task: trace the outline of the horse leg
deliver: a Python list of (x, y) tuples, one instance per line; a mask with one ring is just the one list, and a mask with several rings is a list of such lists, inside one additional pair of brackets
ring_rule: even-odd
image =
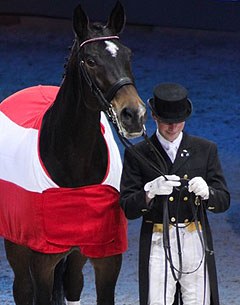
[(14, 273), (13, 291), (13, 295), (14, 299), (16, 305), (33, 305), (33, 289), (31, 276), (29, 266), (30, 260), (31, 250), (26, 247), (15, 244), (7, 240), (4, 240), (6, 255), (8, 261)]
[(97, 295), (97, 305), (114, 305), (115, 292), (115, 288), (119, 273), (121, 268), (122, 262), (122, 254), (103, 258), (91, 258), (90, 260), (94, 267), (95, 273), (95, 280)]
[[(34, 291), (34, 295), (35, 305), (52, 305), (53, 293), (54, 275), (55, 269), (58, 264), (66, 255), (66, 253), (56, 254), (47, 254), (36, 252), (32, 252), (30, 263), (30, 267), (32, 278)], [(59, 295), (60, 300), (54, 300), (54, 305), (63, 305), (64, 301), (60, 292)]]
[(79, 250), (74, 250), (69, 254), (65, 263), (65, 270), (63, 283), (64, 285), (65, 294), (67, 302), (67, 305), (71, 304), (78, 305), (80, 304), (80, 297), (84, 284), (84, 280), (82, 270), (87, 260), (87, 257), (83, 256), (80, 252)]
[(62, 259), (61, 260), (57, 265), (56, 265), (54, 273), (54, 281), (52, 295), (52, 305), (60, 305), (65, 304), (65, 297), (63, 283), (63, 277), (65, 269), (65, 262), (66, 258)]

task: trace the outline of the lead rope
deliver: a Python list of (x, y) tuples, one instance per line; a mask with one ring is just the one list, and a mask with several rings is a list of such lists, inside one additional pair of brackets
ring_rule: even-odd
[[(201, 202), (201, 210), (200, 208), (201, 216), (200, 214), (202, 225), (203, 238), (205, 245), (205, 250), (208, 255), (213, 255), (214, 253), (213, 248), (212, 250), (210, 249), (209, 248), (207, 240), (206, 223), (205, 217), (203, 204)], [(204, 273), (204, 296), (203, 305), (205, 304), (207, 284), (207, 267), (206, 254), (205, 256)]]
[[(120, 134), (116, 124), (113, 124), (113, 126), (116, 131), (119, 138), (119, 139), (126, 149), (131, 147), (131, 148), (130, 152), (141, 162), (145, 162), (143, 163), (147, 164), (153, 168), (158, 174), (163, 176), (166, 180), (168, 180), (167, 178), (160, 168), (158, 167), (152, 162), (140, 153), (135, 147), (129, 140), (125, 138)], [(157, 150), (156, 148), (151, 142), (147, 136), (146, 133), (145, 126), (144, 128), (143, 135), (144, 139), (148, 141), (147, 143), (149, 144), (156, 154), (157, 158), (160, 159), (164, 166), (167, 171), (167, 166), (165, 161), (162, 156)]]
[[(167, 273), (168, 261), (169, 263), (171, 272), (173, 277), (176, 282), (180, 280), (183, 274), (191, 274), (195, 272), (199, 269), (202, 264), (204, 260), (204, 290), (203, 301), (203, 305), (205, 304), (206, 294), (206, 288), (207, 280), (206, 282), (207, 275), (206, 271), (207, 269), (206, 258), (204, 259), (207, 247), (207, 243), (202, 236), (200, 232), (199, 224), (197, 220), (197, 209), (193, 211), (194, 221), (201, 245), (202, 249), (202, 257), (197, 267), (193, 270), (187, 272), (183, 271), (182, 264), (182, 254), (181, 249), (182, 249), (180, 240), (178, 222), (178, 220), (176, 224), (176, 229), (177, 245), (178, 253), (179, 267), (177, 268), (175, 267), (172, 259), (170, 239), (169, 232), (169, 217), (167, 201), (166, 199), (164, 202), (163, 229), (163, 242), (165, 254), (165, 271), (164, 294), (164, 304), (166, 305), (167, 283)], [(180, 299), (180, 295), (178, 295), (178, 300)], [(206, 226), (202, 225), (202, 228)], [(175, 275), (177, 271), (178, 275)], [(196, 198), (200, 200), (197, 196)], [(183, 228), (187, 227), (187, 225), (184, 227)], [(203, 229), (203, 233), (205, 230)]]

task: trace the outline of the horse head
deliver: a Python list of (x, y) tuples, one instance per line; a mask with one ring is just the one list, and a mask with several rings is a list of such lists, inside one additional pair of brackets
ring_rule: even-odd
[(134, 82), (134, 78), (131, 69), (131, 53), (130, 49), (120, 43), (118, 35), (124, 28), (126, 19), (124, 9), (120, 2), (118, 1), (112, 11), (106, 24), (96, 23), (90, 23), (88, 17), (80, 5), (75, 8), (73, 16), (73, 28), (76, 36), (75, 47), (77, 50), (79, 65), (79, 69), (81, 77), (84, 81), (84, 90), (91, 93), (86, 105), (89, 109), (97, 111), (105, 111), (113, 122), (117, 124), (120, 134), (127, 138), (131, 138), (139, 136), (142, 134), (146, 117), (146, 109), (144, 104), (137, 92)]

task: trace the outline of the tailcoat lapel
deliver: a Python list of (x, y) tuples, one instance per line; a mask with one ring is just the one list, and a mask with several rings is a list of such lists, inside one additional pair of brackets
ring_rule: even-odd
[[(170, 166), (171, 162), (167, 155), (165, 151), (158, 140), (156, 135), (155, 133), (151, 136), (150, 140), (157, 150), (161, 155), (162, 156), (161, 161), (160, 161), (158, 156), (154, 150), (149, 147), (150, 151), (151, 160), (159, 167), (159, 163), (161, 162), (161, 168), (164, 169), (164, 174), (168, 174), (168, 170), (169, 166)], [(169, 163), (170, 161), (170, 164)]]
[[(177, 172), (187, 161), (191, 160), (192, 157), (194, 153), (194, 149), (191, 144), (190, 138), (184, 131), (183, 133), (183, 137), (178, 150), (174, 163), (172, 164), (167, 154), (159, 142), (155, 133), (151, 136), (150, 140), (162, 156), (164, 160), (163, 165), (165, 169), (164, 174), (173, 174)], [(156, 166), (159, 166), (159, 159), (155, 152), (149, 147), (150, 151), (150, 155), (149, 156)]]

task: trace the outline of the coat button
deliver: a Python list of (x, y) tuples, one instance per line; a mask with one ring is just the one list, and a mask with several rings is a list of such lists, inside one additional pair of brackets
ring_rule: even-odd
[(186, 180), (188, 179), (188, 175), (186, 174), (184, 174), (183, 179), (187, 179)]
[(183, 199), (183, 201), (188, 201), (188, 197), (186, 195)]
[(175, 217), (171, 217), (171, 221), (172, 223), (176, 221)]
[(172, 196), (170, 196), (169, 199), (170, 202), (173, 202), (174, 201), (174, 197)]

